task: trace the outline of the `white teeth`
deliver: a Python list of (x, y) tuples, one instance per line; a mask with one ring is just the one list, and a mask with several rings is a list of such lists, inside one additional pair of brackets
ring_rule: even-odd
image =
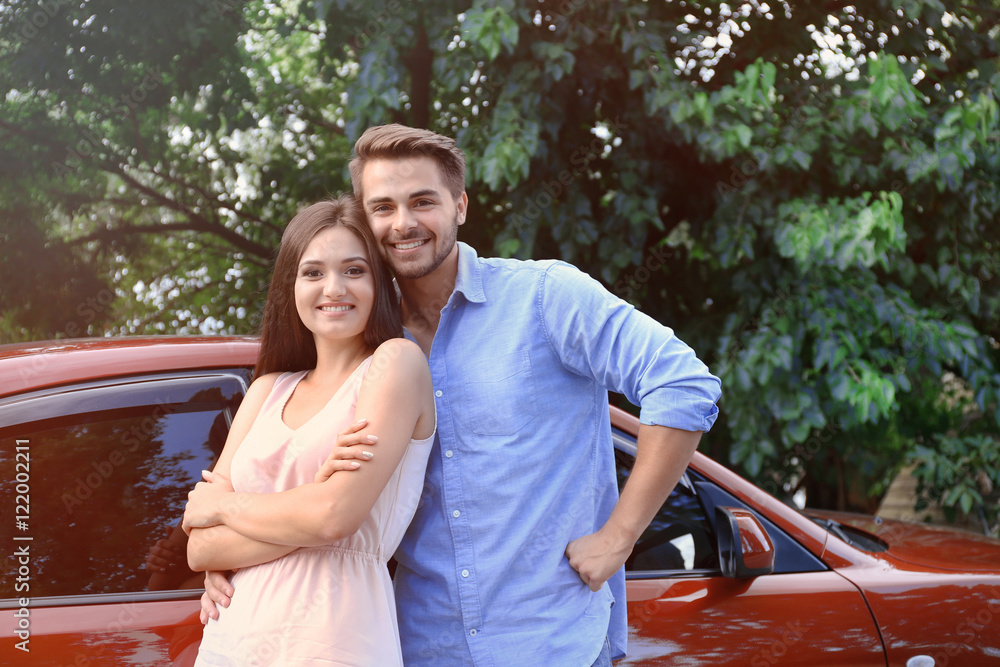
[(420, 241), (408, 242), (410, 243), (395, 244), (395, 247), (400, 250), (405, 250), (414, 248), (418, 247), (426, 242), (425, 240), (418, 240)]
[(353, 306), (336, 306), (332, 307), (321, 307), (320, 310), (327, 312), (341, 312), (349, 310), (353, 308)]

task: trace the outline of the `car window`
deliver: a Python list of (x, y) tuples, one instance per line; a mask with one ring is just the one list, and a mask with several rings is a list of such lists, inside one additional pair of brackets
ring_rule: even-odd
[[(184, 586), (182, 580), (152, 586), (144, 564), (151, 545), (174, 529), (182, 514), (187, 493), (221, 452), (232, 418), (246, 387), (241, 376), (215, 374), (177, 378), (154, 377), (123, 382), (106, 382), (39, 393), (0, 404), (0, 468), (14, 470), (13, 441), (30, 456), (30, 510), (27, 518), (13, 515), (16, 488), (5, 484), (0, 493), (4, 525), (23, 527), (23, 536), (31, 536), (31, 597), (127, 593)], [(10, 558), (6, 561), (0, 589), (0, 598), (18, 597)]]
[(775, 553), (774, 574), (784, 574), (822, 571), (828, 568), (825, 564), (765, 516), (750, 507), (725, 489), (701, 476), (689, 471), (691, 482), (699, 496), (706, 505), (712, 507), (740, 507), (752, 511), (765, 529), (773, 545)]
[[(675, 571), (717, 570), (719, 565), (714, 535), (706, 512), (694, 490), (685, 477), (675, 488), (638, 541), (625, 565), (626, 573)], [(624, 487), (634, 464), (634, 440), (623, 433), (616, 431), (616, 460), (619, 490)]]

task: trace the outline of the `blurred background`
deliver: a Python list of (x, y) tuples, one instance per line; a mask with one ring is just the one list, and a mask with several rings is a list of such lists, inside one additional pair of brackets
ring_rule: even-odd
[(468, 156), (469, 221), (459, 234), (482, 254), (568, 260), (677, 332), (723, 380), (722, 416), (701, 449), (791, 503), (953, 523), (997, 535), (1000, 488), (1000, 130), (996, 90), (1000, 90), (1000, 1), (725, 2), (647, 0), (348, 1), (126, 0), (3, 0), (0, 14), (0, 343), (105, 335), (253, 333), (280, 232), (299, 206), (351, 188), (346, 167), (354, 140), (370, 125), (399, 121), (454, 136)]

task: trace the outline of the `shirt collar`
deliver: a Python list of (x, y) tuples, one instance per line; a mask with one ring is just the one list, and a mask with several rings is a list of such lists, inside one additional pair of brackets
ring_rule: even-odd
[(479, 303), (487, 301), (483, 287), (482, 270), (476, 250), (464, 242), (458, 242), (458, 268), (454, 292), (460, 292), (468, 301)]

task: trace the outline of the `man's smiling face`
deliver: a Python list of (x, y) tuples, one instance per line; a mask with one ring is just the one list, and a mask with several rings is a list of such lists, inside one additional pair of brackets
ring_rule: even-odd
[(377, 242), (391, 269), (398, 279), (421, 279), (436, 269), (456, 250), (457, 227), (465, 222), (468, 198), (464, 192), (457, 200), (448, 189), (437, 164), (432, 158), (420, 156), (410, 158), (373, 160), (365, 166), (362, 176), (363, 205)]

